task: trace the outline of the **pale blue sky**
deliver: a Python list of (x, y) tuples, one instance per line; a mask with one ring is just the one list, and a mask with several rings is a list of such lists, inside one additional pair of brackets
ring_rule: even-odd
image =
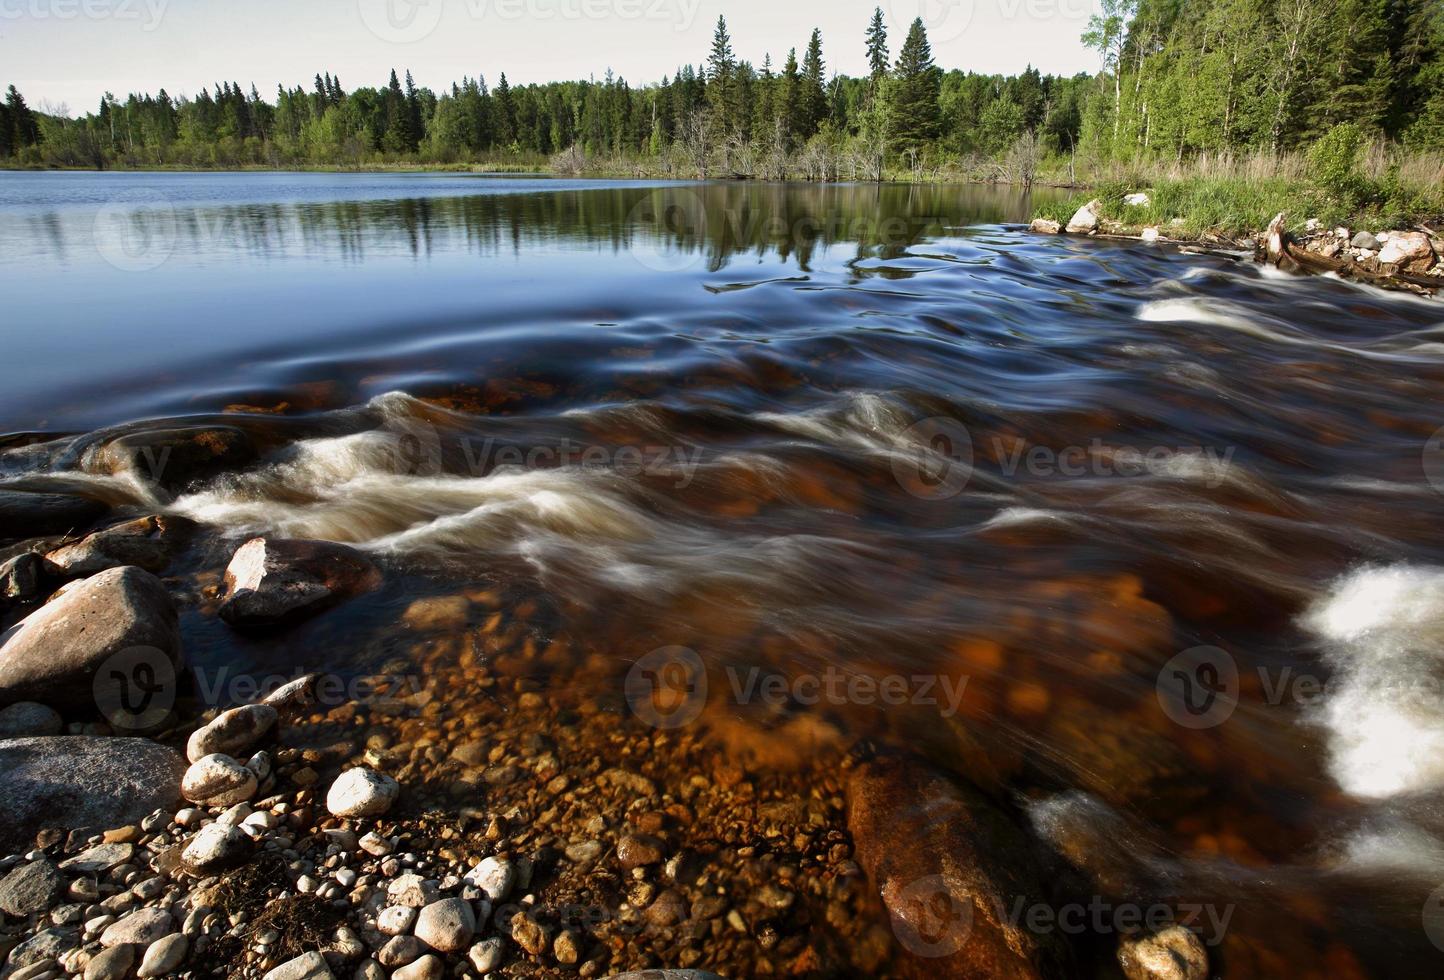
[[(440, 88), (463, 76), (483, 73), (492, 84), (503, 70), (514, 83), (603, 75), (608, 66), (634, 84), (656, 80), (684, 62), (704, 61), (718, 14), (726, 15), (738, 56), (760, 64), (767, 51), (779, 65), (792, 45), (803, 49), (813, 26), (822, 28), (828, 69), (857, 74), (865, 70), (864, 32), (877, 0), (834, 0), (806, 3), (789, 0), (0, 0), (0, 83), (15, 83), (33, 105), (67, 103), (72, 112), (95, 109), (102, 92), (154, 91), (164, 85), (172, 94), (191, 93), (220, 79), (255, 84), (268, 99), (278, 84), (307, 83), (318, 72), (332, 70), (347, 87), (384, 83), (391, 67), (411, 69), (419, 84)], [(928, 24), (937, 61), (942, 67), (1014, 73), (1031, 63), (1046, 72), (1096, 71), (1098, 58), (1078, 41), (1097, 0), (883, 0), (894, 57), (910, 20), (921, 13)]]

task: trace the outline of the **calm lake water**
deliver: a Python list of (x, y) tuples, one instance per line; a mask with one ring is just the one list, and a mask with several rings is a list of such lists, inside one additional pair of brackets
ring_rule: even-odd
[[(954, 687), (886, 703), (856, 692), (832, 698), (794, 684), (782, 704), (708, 703), (718, 718), (776, 733), (777, 754), (828, 749), (794, 737), (803, 716), (841, 746), (863, 737), (905, 744), (1018, 805), (1040, 835), (1080, 863), (1102, 894), (1124, 876), (1172, 902), (1231, 916), (1213, 956), (1225, 976), (1406, 976), (1444, 957), (1444, 480), (1444, 305), (1323, 279), (1294, 279), (1225, 258), (1024, 233), (1036, 198), (980, 187), (669, 184), (456, 176), (0, 174), (0, 291), (3, 295), (0, 431), (12, 432), (4, 472), (55, 481), (117, 479), (81, 472), (84, 446), (121, 431), (188, 418), (243, 426), (269, 453), (259, 464), (169, 499), (132, 484), (114, 491), (241, 535), (262, 531), (351, 542), (401, 563), (437, 589), (498, 579), (523, 584), (553, 612), (530, 635), (538, 645), (569, 629), (604, 661), (628, 665), (658, 650), (691, 650), (723, 703), (738, 672), (758, 667), (784, 677), (947, 678)], [(198, 657), (284, 664), (323, 647), (382, 658), (402, 597), (261, 647), (193, 619)]]

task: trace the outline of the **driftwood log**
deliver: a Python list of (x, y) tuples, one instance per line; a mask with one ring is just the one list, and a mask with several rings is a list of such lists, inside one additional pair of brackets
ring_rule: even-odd
[(1330, 257), (1309, 251), (1293, 242), (1284, 225), (1285, 214), (1280, 213), (1269, 224), (1259, 259), (1288, 272), (1299, 273), (1334, 273), (1342, 278), (1362, 282), (1383, 288), (1404, 291), (1426, 296), (1434, 296), (1443, 284), (1436, 278), (1417, 275), (1405, 272), (1379, 272), (1350, 257)]

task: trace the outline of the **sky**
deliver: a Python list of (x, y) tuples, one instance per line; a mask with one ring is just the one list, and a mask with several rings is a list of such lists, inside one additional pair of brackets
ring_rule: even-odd
[[(439, 91), (464, 76), (483, 74), (492, 85), (503, 70), (512, 84), (602, 76), (610, 68), (634, 85), (657, 81), (683, 64), (706, 60), (717, 17), (726, 16), (736, 55), (759, 66), (767, 52), (779, 66), (791, 46), (804, 49), (813, 26), (822, 28), (827, 71), (861, 75), (865, 70), (864, 34), (877, 0), (470, 0), (0, 0), (0, 85), (15, 83), (32, 106), (93, 112), (106, 90), (123, 98), (130, 91), (188, 94), (223, 80), (256, 85), (265, 98), (273, 98), (278, 83), (309, 86), (314, 74), (329, 71), (350, 87), (384, 84), (392, 68), (412, 70), (417, 83)], [(911, 20), (923, 17), (940, 67), (1013, 74), (1031, 64), (1048, 74), (1096, 71), (1099, 59), (1078, 40), (1098, 0), (881, 0), (895, 58)]]

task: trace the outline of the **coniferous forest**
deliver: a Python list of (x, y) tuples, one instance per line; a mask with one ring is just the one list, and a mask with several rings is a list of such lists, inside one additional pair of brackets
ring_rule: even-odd
[[(1338, 125), (1395, 154), (1444, 150), (1444, 0), (1105, 0), (1082, 39), (1099, 54), (1099, 72), (1062, 78), (1032, 67), (1015, 76), (986, 75), (936, 63), (921, 19), (902, 37), (890, 36), (881, 10), (851, 38), (824, 38), (816, 30), (798, 46), (751, 59), (735, 49), (723, 18), (702, 64), (681, 66), (671, 77), (637, 85), (619, 77), (512, 86), (501, 65), (494, 76), (465, 77), (440, 92), (416, 85), (409, 71), (398, 69), (380, 87), (352, 87), (323, 69), (311, 82), (263, 95), (255, 86), (227, 80), (189, 96), (166, 91), (106, 96), (93, 112), (40, 111), (11, 86), (0, 116), (0, 157), (25, 167), (358, 167), (408, 165), (484, 165), (581, 173), (810, 179), (948, 176), (1017, 182), (1082, 180), (1109, 166), (1187, 167), (1197, 161), (1284, 156), (1306, 148)], [(827, 45), (865, 45), (870, 74), (853, 78), (830, 71)]]

